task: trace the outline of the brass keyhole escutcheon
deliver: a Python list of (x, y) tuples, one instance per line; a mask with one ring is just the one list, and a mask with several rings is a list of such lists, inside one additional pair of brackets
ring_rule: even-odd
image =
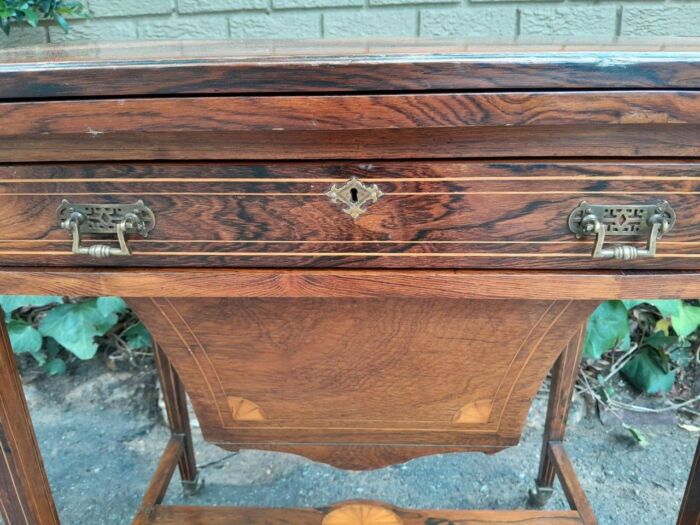
[(334, 184), (325, 194), (330, 198), (333, 203), (343, 203), (346, 207), (342, 210), (354, 219), (365, 213), (368, 205), (375, 202), (384, 195), (376, 184), (366, 184), (356, 177), (352, 177), (341, 186)]

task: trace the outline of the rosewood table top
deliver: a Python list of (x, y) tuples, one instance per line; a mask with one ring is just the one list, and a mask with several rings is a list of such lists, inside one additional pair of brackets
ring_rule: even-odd
[[(156, 353), (173, 435), (134, 523), (183, 523), (204, 517), (204, 511), (159, 505), (177, 466), (184, 482), (195, 483), (197, 473), (186, 414), (187, 390), (207, 439), (232, 450), (246, 446), (297, 453), (345, 468), (374, 468), (430, 453), (475, 450), (496, 451), (517, 443), (530, 400), (551, 367), (553, 384), (535, 500), (543, 501), (558, 476), (573, 510), (549, 516), (543, 511), (500, 512), (498, 523), (597, 523), (562, 445), (587, 315), (603, 299), (700, 298), (700, 41), (677, 40), (669, 42), (624, 41), (609, 45), (490, 44), (455, 42), (142, 42), (53, 45), (0, 51), (0, 293), (34, 295), (122, 295), (145, 321), (159, 343)], [(9, 525), (59, 523), (4, 327), (0, 322), (0, 433), (4, 461), (0, 466), (0, 509)], [(331, 508), (257, 514), (247, 510), (223, 510), (207, 515), (210, 523), (289, 523), (324, 525), (360, 523), (358, 515), (376, 516), (375, 524), (424, 524), (449, 519), (485, 523), (493, 517), (465, 511), (408, 511), (374, 503), (350, 503)], [(698, 524), (698, 473), (694, 467), (678, 524)], [(509, 325), (508, 341), (494, 349), (489, 322), (498, 317)], [(462, 324), (468, 312), (479, 312), (470, 337)], [(458, 371), (466, 357), (475, 367)]]

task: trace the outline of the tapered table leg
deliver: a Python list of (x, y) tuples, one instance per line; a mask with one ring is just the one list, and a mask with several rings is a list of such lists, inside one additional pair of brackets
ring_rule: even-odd
[(544, 506), (551, 495), (555, 476), (555, 469), (548, 451), (551, 442), (561, 442), (564, 438), (566, 427), (566, 422), (574, 390), (585, 337), (585, 325), (580, 328), (576, 335), (568, 344), (557, 360), (552, 370), (552, 376), (547, 414), (543, 439), (543, 447), (541, 455), (540, 466), (535, 488), (530, 493), (530, 504), (536, 507)]
[(6, 525), (59, 525), (58, 517), (29, 413), (4, 320), (4, 315), (0, 309), (0, 445), (0, 509)]
[(685, 494), (681, 507), (677, 525), (700, 525), (700, 440), (699, 440), (694, 459), (690, 472)]
[(187, 494), (193, 494), (200, 490), (204, 483), (198, 472), (194, 454), (192, 435), (190, 427), (186, 393), (180, 378), (168, 359), (166, 354), (157, 343), (154, 350), (169, 426), (173, 434), (182, 436), (183, 450), (179, 462), (179, 467), (183, 488)]

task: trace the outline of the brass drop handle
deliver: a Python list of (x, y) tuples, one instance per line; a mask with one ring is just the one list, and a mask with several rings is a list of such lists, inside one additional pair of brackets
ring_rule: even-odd
[[(639, 258), (651, 258), (656, 256), (657, 241), (675, 225), (675, 213), (668, 202), (663, 201), (653, 205), (628, 206), (590, 205), (584, 201), (571, 214), (569, 218), (569, 227), (576, 234), (577, 238), (587, 235), (596, 235), (596, 240), (592, 252), (592, 258), (597, 259), (633, 260)], [(609, 236), (638, 236), (647, 232), (647, 240), (645, 248), (621, 244), (605, 248), (606, 233)]]
[[(64, 200), (58, 210), (59, 223), (62, 228), (71, 232), (72, 238), (72, 253), (100, 258), (115, 256), (128, 256), (132, 254), (127, 242), (126, 235), (134, 233), (146, 238), (155, 225), (155, 218), (151, 210), (140, 201), (132, 205), (82, 205), (72, 204)], [(104, 244), (97, 244), (86, 246), (82, 246), (81, 233), (117, 234), (118, 248)]]
[(80, 224), (85, 221), (85, 216), (78, 212), (73, 212), (70, 217), (61, 223), (62, 227), (72, 232), (72, 252), (76, 254), (90, 255), (94, 257), (101, 258), (112, 256), (126, 256), (131, 255), (124, 233), (133, 227), (129, 226), (139, 220), (134, 216), (126, 218), (116, 226), (116, 233), (119, 244), (119, 248), (101, 244), (86, 246), (81, 246), (80, 228)]
[(593, 259), (604, 259), (633, 260), (637, 258), (650, 258), (656, 256), (656, 243), (659, 236), (667, 231), (669, 226), (668, 220), (664, 219), (661, 215), (656, 215), (652, 216), (651, 228), (647, 242), (647, 247), (641, 249), (631, 245), (615, 245), (608, 248), (604, 248), (605, 238), (605, 227), (594, 214), (589, 214), (583, 218), (583, 227), (588, 231), (596, 234), (596, 239), (592, 254)]

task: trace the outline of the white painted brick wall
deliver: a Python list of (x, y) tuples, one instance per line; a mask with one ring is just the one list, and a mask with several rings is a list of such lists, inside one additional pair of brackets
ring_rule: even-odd
[(28, 45), (49, 41), (181, 38), (238, 39), (247, 38), (437, 37), (490, 39), (505, 42), (541, 37), (545, 39), (610, 40), (618, 36), (700, 36), (700, 1), (649, 0), (121, 0), (87, 0), (94, 17), (89, 20), (71, 20), (71, 33), (66, 34), (58, 27), (14, 28), (10, 39), (0, 34), (0, 47)]

